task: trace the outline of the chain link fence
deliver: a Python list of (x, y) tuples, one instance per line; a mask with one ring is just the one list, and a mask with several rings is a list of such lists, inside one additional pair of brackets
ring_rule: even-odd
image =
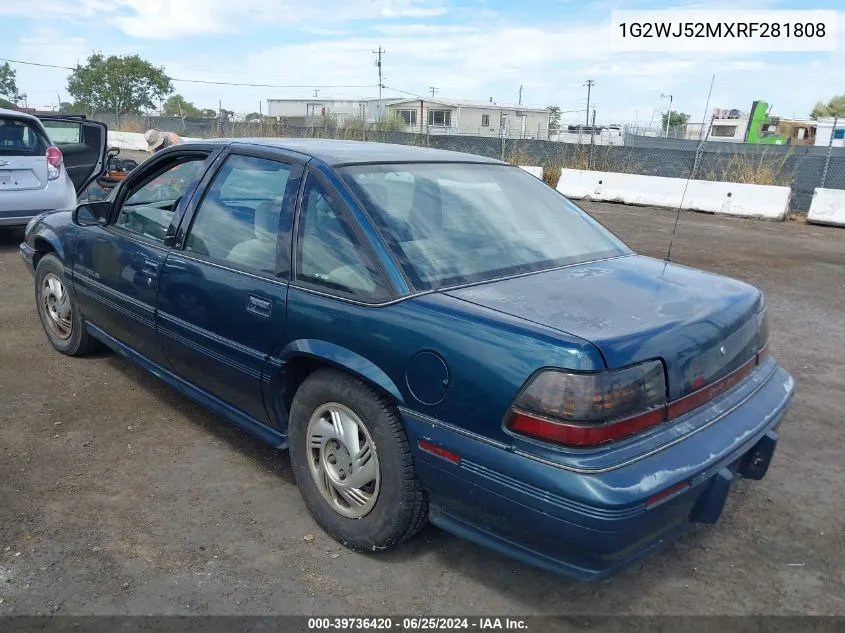
[(561, 169), (580, 169), (667, 177), (787, 186), (792, 189), (791, 208), (794, 212), (807, 213), (816, 187), (845, 189), (845, 148), (823, 146), (761, 145), (708, 141), (702, 144), (695, 140), (668, 137), (644, 136), (628, 133), (620, 136), (620, 144), (604, 144), (598, 134), (592, 139), (588, 133), (578, 142), (563, 142), (501, 135), (445, 134), (429, 129), (419, 133), (403, 132), (395, 120), (373, 123), (354, 118), (339, 122), (330, 118), (317, 118), (313, 124), (291, 126), (283, 119), (264, 117), (258, 119), (233, 121), (222, 119), (182, 119), (178, 117), (116, 117), (104, 114), (96, 117), (111, 128), (141, 132), (153, 128), (172, 131), (187, 137), (253, 138), (258, 137), (321, 138), (383, 142), (428, 147), (486, 156), (521, 165), (543, 166), (545, 180), (555, 187)]

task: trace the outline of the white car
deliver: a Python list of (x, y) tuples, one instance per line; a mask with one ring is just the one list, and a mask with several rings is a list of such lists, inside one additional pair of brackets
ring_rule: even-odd
[(82, 117), (45, 116), (37, 117), (26, 113), (0, 108), (0, 227), (24, 226), (34, 217), (44, 212), (75, 208), (79, 194), (104, 172), (107, 165), (107, 151), (106, 147), (107, 129), (103, 123), (87, 121)]

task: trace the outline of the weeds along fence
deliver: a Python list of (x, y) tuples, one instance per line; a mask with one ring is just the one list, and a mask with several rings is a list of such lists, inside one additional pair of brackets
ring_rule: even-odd
[(219, 137), (234, 138), (261, 137), (325, 138), (383, 142), (436, 148), (479, 155), (504, 160), (517, 165), (536, 165), (544, 168), (544, 180), (555, 187), (562, 169), (589, 169), (599, 171), (668, 177), (756, 184), (790, 186), (792, 193), (790, 205), (793, 211), (807, 213), (815, 187), (845, 189), (845, 148), (834, 147), (753, 145), (709, 141), (699, 149), (698, 141), (626, 134), (622, 145), (593, 145), (534, 139), (430, 133), (406, 133), (396, 120), (366, 122), (360, 119), (350, 119), (340, 122), (331, 118), (321, 119), (318, 124), (290, 126), (285, 121), (267, 117), (249, 121), (232, 121), (217, 119), (181, 119), (177, 117), (121, 117), (119, 124), (106, 114), (98, 118), (115, 130), (141, 132), (154, 127), (187, 136), (207, 138)]

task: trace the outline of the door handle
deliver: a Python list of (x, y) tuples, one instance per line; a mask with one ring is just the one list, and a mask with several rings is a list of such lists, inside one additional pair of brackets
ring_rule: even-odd
[(268, 319), (271, 316), (272, 302), (264, 298), (253, 295), (249, 295), (246, 310), (251, 313)]
[(143, 261), (142, 272), (151, 276), (156, 275), (158, 271), (159, 265), (155, 260), (145, 258)]

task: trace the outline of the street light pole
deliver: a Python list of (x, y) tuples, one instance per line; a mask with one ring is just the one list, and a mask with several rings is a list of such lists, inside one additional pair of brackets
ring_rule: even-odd
[(667, 111), (667, 118), (665, 130), (665, 137), (668, 138), (668, 134), (671, 115), (672, 110), (671, 109), (673, 99), (672, 95), (661, 94), (661, 97), (664, 98), (668, 96), (669, 100), (669, 107)]

